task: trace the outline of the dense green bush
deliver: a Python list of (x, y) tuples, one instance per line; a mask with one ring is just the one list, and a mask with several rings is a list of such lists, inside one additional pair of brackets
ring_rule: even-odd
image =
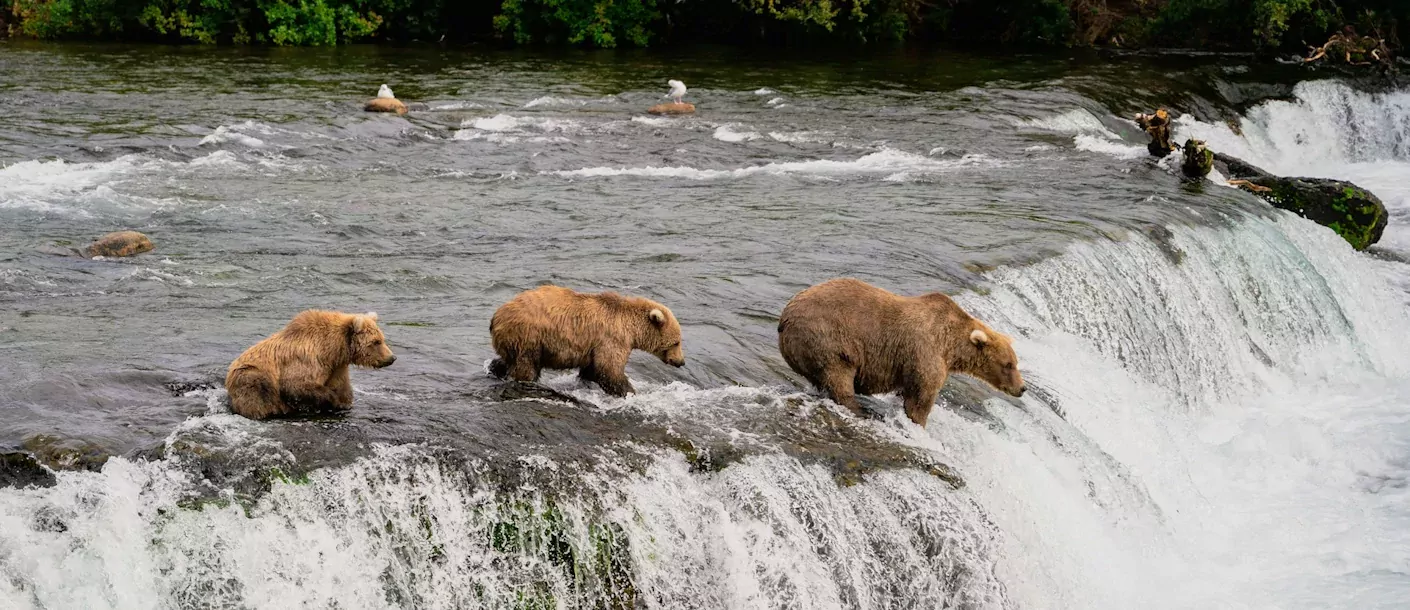
[(644, 46), (673, 39), (718, 42), (759, 41), (788, 44), (807, 41), (863, 43), (933, 40), (1034, 45), (1156, 45), (1298, 50), (1325, 40), (1330, 32), (1345, 24), (1354, 24), (1364, 33), (1379, 33), (1398, 45), (1396, 25), (1410, 20), (1410, 0), (473, 0), (449, 3), (445, 0), (0, 0), (11, 3), (10, 33), (44, 39), (77, 38), (289, 45), (326, 45), (362, 40), (450, 40), (495, 39), (508, 43), (588, 46), (593, 47)]

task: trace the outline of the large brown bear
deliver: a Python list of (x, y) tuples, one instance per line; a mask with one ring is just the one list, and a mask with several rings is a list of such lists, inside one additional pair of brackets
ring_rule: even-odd
[(253, 420), (289, 414), (348, 410), (352, 407), (353, 397), (348, 365), (382, 368), (392, 364), (396, 360), (376, 322), (376, 314), (349, 314), (331, 311), (307, 310), (294, 317), (283, 329), (248, 349), (231, 364), (225, 381), (233, 412)]
[(939, 392), (951, 371), (974, 376), (1011, 395), (1020, 396), (1026, 391), (1009, 338), (969, 315), (945, 294), (933, 293), (915, 297), (902, 297), (855, 279), (834, 279), (804, 290), (791, 299), (782, 312), (778, 329), (780, 350), (787, 364), (838, 403), (860, 413), (855, 395), (897, 392), (903, 397), (906, 415), (923, 428)]
[(537, 381), (542, 369), (579, 369), (580, 380), (595, 382), (608, 394), (622, 396), (635, 392), (624, 370), (633, 349), (649, 352), (668, 364), (679, 367), (684, 365), (680, 327), (671, 310), (655, 301), (613, 293), (587, 294), (556, 286), (547, 285), (519, 294), (496, 311), (490, 325), (493, 346), (499, 357), (490, 364), (490, 372), (498, 378), (510, 377), (519, 381)]

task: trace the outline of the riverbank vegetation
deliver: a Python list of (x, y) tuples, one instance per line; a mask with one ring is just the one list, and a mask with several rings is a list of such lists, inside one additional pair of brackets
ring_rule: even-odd
[(1327, 39), (1328, 34), (1349, 24), (1399, 47), (1398, 25), (1410, 21), (1410, 0), (467, 0), (0, 0), (10, 5), (0, 10), (0, 29), (12, 35), (46, 39), (91, 39), (218, 44), (322, 45), (371, 41), (499, 41), (503, 43), (612, 48), (691, 42), (802, 44), (890, 44), (912, 41), (936, 41), (973, 45), (1187, 47), (1226, 50), (1302, 51)]

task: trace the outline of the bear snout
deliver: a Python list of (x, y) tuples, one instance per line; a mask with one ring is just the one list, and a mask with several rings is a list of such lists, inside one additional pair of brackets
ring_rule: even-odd
[(396, 355), (388, 355), (385, 359), (378, 363), (377, 368), (382, 368), (392, 365), (396, 360)]
[(683, 357), (678, 358), (673, 358), (668, 360), (667, 363), (674, 367), (682, 367), (685, 365), (685, 361)]
[(1017, 387), (1016, 391), (1012, 390), (1011, 389), (1009, 393), (1013, 396), (1018, 397), (1022, 397), (1026, 392), (1026, 383)]

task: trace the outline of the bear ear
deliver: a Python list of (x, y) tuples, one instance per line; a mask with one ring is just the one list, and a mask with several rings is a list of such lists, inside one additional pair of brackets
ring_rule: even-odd
[(377, 319), (377, 313), (366, 313), (368, 314), (353, 315), (352, 326), (354, 332), (364, 332), (368, 326), (375, 323)]
[(982, 329), (974, 329), (970, 335), (971, 342), (975, 344), (976, 347), (983, 348), (990, 342), (990, 339), (986, 332)]
[(649, 320), (654, 324), (658, 326), (665, 325), (666, 317), (663, 311), (659, 309), (652, 309), (648, 315)]

